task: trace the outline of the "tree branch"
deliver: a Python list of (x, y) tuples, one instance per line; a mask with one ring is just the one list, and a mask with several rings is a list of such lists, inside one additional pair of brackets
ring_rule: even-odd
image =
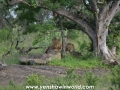
[(97, 5), (95, 1), (96, 0), (88, 0), (90, 4), (92, 12), (95, 13), (97, 13)]
[(26, 52), (27, 53), (34, 49), (44, 48), (42, 47), (31, 47), (27, 49)]
[(56, 13), (65, 17), (75, 22), (81, 26), (85, 33), (92, 37), (94, 32), (92, 28), (90, 27), (88, 23), (74, 15), (74, 14), (66, 10), (58, 9), (59, 10), (54, 10), (55, 13), (56, 11)]
[(83, 20), (86, 21), (89, 26), (91, 26), (92, 29), (95, 30), (95, 24), (94, 20), (89, 17), (88, 15), (81, 13), (80, 13), (78, 17), (79, 17)]
[(107, 16), (109, 9), (109, 7), (111, 3), (108, 3), (101, 11), (100, 13), (99, 11), (99, 17), (100, 21), (106, 20), (105, 19)]
[(119, 4), (120, 6), (120, 1), (115, 1), (117, 2), (113, 2), (112, 5), (112, 6), (109, 10), (107, 19), (108, 21), (107, 25), (109, 25), (112, 19), (115, 15), (116, 13), (120, 12), (120, 8)]
[(19, 4), (24, 2), (24, 0), (11, 0), (6, 2), (10, 5), (12, 5)]

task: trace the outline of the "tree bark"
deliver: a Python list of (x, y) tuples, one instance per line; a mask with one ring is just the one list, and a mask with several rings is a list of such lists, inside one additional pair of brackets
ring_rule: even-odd
[(62, 18), (59, 14), (58, 16), (58, 24), (60, 28), (61, 32), (62, 42), (62, 46), (61, 55), (62, 59), (65, 55), (65, 47), (66, 47), (65, 34), (63, 28), (62, 21), (63, 23)]

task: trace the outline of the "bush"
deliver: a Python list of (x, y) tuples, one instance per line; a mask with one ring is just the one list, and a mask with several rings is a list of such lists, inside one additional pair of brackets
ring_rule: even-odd
[(85, 76), (86, 82), (88, 86), (96, 86), (97, 84), (98, 79), (97, 76), (93, 76), (92, 72), (89, 72), (85, 74)]
[(79, 35), (78, 31), (74, 30), (70, 30), (72, 31), (68, 31), (68, 38), (71, 39), (75, 39), (79, 37)]
[(46, 78), (44, 76), (40, 76), (40, 77), (36, 74), (33, 74), (29, 75), (26, 79), (26, 84), (29, 85), (39, 85), (43, 83), (43, 80)]
[(91, 48), (90, 44), (86, 41), (83, 41), (82, 43), (78, 41), (77, 42), (79, 46), (79, 48), (78, 46), (79, 50), (82, 54), (83, 55), (88, 55), (90, 52), (89, 51)]
[(7, 39), (7, 37), (8, 31), (4, 29), (0, 30), (0, 42), (8, 40)]
[[(111, 85), (114, 87), (110, 87), (109, 90), (116, 90), (120, 90), (120, 68), (118, 67), (116, 67), (112, 69), (111, 72), (112, 76), (111, 81)], [(114, 88), (115, 88), (116, 89), (114, 89)]]

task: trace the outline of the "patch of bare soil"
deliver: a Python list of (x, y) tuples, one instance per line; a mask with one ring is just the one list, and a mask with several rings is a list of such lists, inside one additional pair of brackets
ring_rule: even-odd
[[(8, 85), (8, 84), (10, 80), (14, 82), (15, 84), (19, 84), (23, 83), (25, 79), (28, 75), (37, 73), (39, 75), (43, 75), (47, 78), (48, 77), (53, 77), (53, 78), (57, 76), (65, 76), (66, 72), (68, 68), (56, 66), (52, 66), (38, 65), (33, 66), (27, 65), (9, 65), (11, 66), (7, 66), (0, 70), (0, 85)], [(96, 75), (103, 75), (105, 73), (109, 73), (109, 70), (105, 69), (76, 69), (74, 70), (76, 74), (77, 73), (81, 75), (84, 75), (85, 72), (91, 71)]]

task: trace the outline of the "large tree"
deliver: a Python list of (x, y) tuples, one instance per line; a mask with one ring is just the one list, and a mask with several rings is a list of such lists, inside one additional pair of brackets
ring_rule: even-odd
[(84, 33), (86, 33), (89, 37), (92, 42), (93, 48), (94, 51), (97, 52), (97, 55), (101, 55), (104, 59), (105, 60), (111, 61), (113, 58), (113, 56), (111, 52), (108, 48), (106, 44), (106, 37), (108, 34), (108, 28), (110, 24), (110, 23), (113, 18), (120, 10), (120, 0), (6, 0), (8, 5), (24, 4), (25, 4), (33, 8), (42, 8), (50, 10), (62, 16), (67, 18), (68, 19), (73, 21), (79, 25)]

